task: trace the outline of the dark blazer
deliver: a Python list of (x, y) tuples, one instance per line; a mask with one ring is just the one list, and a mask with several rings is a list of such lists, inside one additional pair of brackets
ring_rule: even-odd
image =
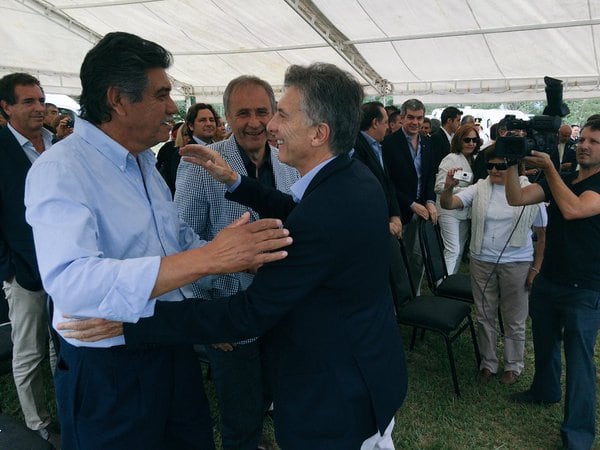
[(389, 237), (387, 208), (378, 182), (363, 164), (341, 155), (323, 168), (310, 183), (301, 202), (296, 205), (289, 195), (262, 186), (254, 180), (244, 177), (240, 186), (227, 197), (252, 207), (263, 217), (281, 217), (294, 239), (287, 258), (261, 267), (248, 290), (218, 301), (157, 302), (154, 316), (125, 326), (126, 343), (230, 342), (251, 336), (262, 335), (265, 371), (274, 402), (274, 421), (278, 444), (287, 450), (358, 449), (365, 439), (386, 427), (403, 401), (407, 388), (407, 375), (402, 343), (394, 315), (388, 280), (389, 262)]
[(31, 163), (16, 139), (8, 127), (3, 127), (0, 131), (0, 280), (6, 280), (14, 276), (19, 285), (29, 290), (36, 291), (42, 289), (42, 285), (37, 263), (32, 230), (25, 220), (25, 209), (24, 200), (25, 180)]
[(565, 146), (562, 159), (560, 162), (561, 164), (566, 163), (571, 163), (571, 168), (560, 172), (566, 173), (570, 173), (575, 171), (577, 166), (576, 153), (577, 141), (570, 139), (566, 142)]
[(160, 148), (157, 154), (157, 163), (156, 165), (157, 169), (169, 187), (173, 197), (175, 193), (176, 183), (176, 177), (178, 168), (181, 158), (179, 154), (179, 148), (175, 146), (175, 141), (168, 141)]
[(388, 206), (389, 216), (396, 216), (400, 217), (401, 213), (396, 197), (394, 187), (389, 177), (389, 174), (384, 161), (384, 166), (382, 167), (366, 138), (359, 132), (355, 142), (353, 158), (357, 159), (366, 165), (380, 183), (384, 192)]
[(386, 137), (383, 142), (383, 159), (389, 171), (390, 178), (394, 186), (398, 202), (402, 213), (401, 218), (404, 224), (409, 222), (413, 214), (410, 205), (414, 202), (424, 204), (428, 201), (436, 201), (436, 195), (434, 191), (436, 171), (434, 164), (434, 156), (431, 149), (430, 138), (421, 136), (421, 147), (422, 157), (421, 176), (422, 190), (420, 198), (417, 198), (417, 175), (407, 139), (402, 128), (396, 132)]
[(432, 134), (430, 138), (431, 142), (431, 147), (434, 157), (434, 165), (436, 173), (441, 161), (444, 157), (450, 153), (451, 145), (444, 131), (441, 129), (436, 132)]

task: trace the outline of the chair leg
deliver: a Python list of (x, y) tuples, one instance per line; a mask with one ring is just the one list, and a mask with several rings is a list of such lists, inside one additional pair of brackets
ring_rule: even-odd
[(454, 387), (455, 392), (457, 397), (460, 398), (460, 391), (457, 376), (456, 370), (451, 341), (447, 335), (443, 335), (446, 345), (450, 366), (452, 379)]
[(417, 334), (418, 329), (417, 328), (417, 327), (413, 327), (412, 333), (411, 335), (410, 348), (411, 352), (414, 348)]
[(479, 369), (481, 362), (481, 356), (478, 344), (475, 328), (471, 317), (469, 315), (468, 318), (468, 322), (471, 334), (473, 345), (477, 363), (477, 368)]

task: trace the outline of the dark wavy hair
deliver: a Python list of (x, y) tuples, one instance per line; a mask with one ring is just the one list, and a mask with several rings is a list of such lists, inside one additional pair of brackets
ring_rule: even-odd
[(114, 32), (108, 34), (97, 43), (86, 55), (81, 67), (80, 74), (82, 93), (80, 99), (81, 117), (96, 125), (108, 122), (112, 119), (112, 110), (109, 106), (106, 97), (109, 87), (115, 87), (132, 102), (142, 101), (143, 93), (148, 84), (147, 71), (154, 68), (160, 68), (167, 69), (172, 63), (172, 54), (158, 44), (125, 32)]

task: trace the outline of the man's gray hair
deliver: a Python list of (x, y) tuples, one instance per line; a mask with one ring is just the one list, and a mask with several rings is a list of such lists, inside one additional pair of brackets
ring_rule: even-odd
[(271, 111), (273, 114), (276, 110), (276, 102), (272, 86), (267, 82), (255, 76), (249, 75), (242, 75), (230, 81), (225, 90), (223, 96), (223, 100), (225, 115), (229, 117), (229, 103), (232, 92), (239, 87), (251, 85), (262, 87), (266, 92), (269, 98), (271, 105)]
[(364, 95), (363, 89), (359, 82), (349, 73), (332, 64), (322, 63), (315, 63), (307, 66), (292, 65), (287, 69), (284, 82), (285, 87), (293, 86), (299, 90), (301, 95), (300, 106), (312, 126), (321, 123), (327, 123), (331, 131), (331, 136), (329, 144), (332, 152), (337, 155), (352, 150), (358, 132), (361, 118), (361, 106)]

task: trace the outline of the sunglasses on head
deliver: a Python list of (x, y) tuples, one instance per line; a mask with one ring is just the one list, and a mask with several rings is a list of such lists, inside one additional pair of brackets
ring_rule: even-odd
[(471, 142), (472, 143), (477, 144), (479, 142), (479, 138), (475, 137), (469, 138), (470, 137), (466, 137), (462, 139), (463, 142), (467, 144)]
[(507, 163), (503, 163), (488, 163), (486, 164), (487, 170), (491, 170), (495, 168), (496, 170), (500, 171), (507, 170), (508, 166)]

